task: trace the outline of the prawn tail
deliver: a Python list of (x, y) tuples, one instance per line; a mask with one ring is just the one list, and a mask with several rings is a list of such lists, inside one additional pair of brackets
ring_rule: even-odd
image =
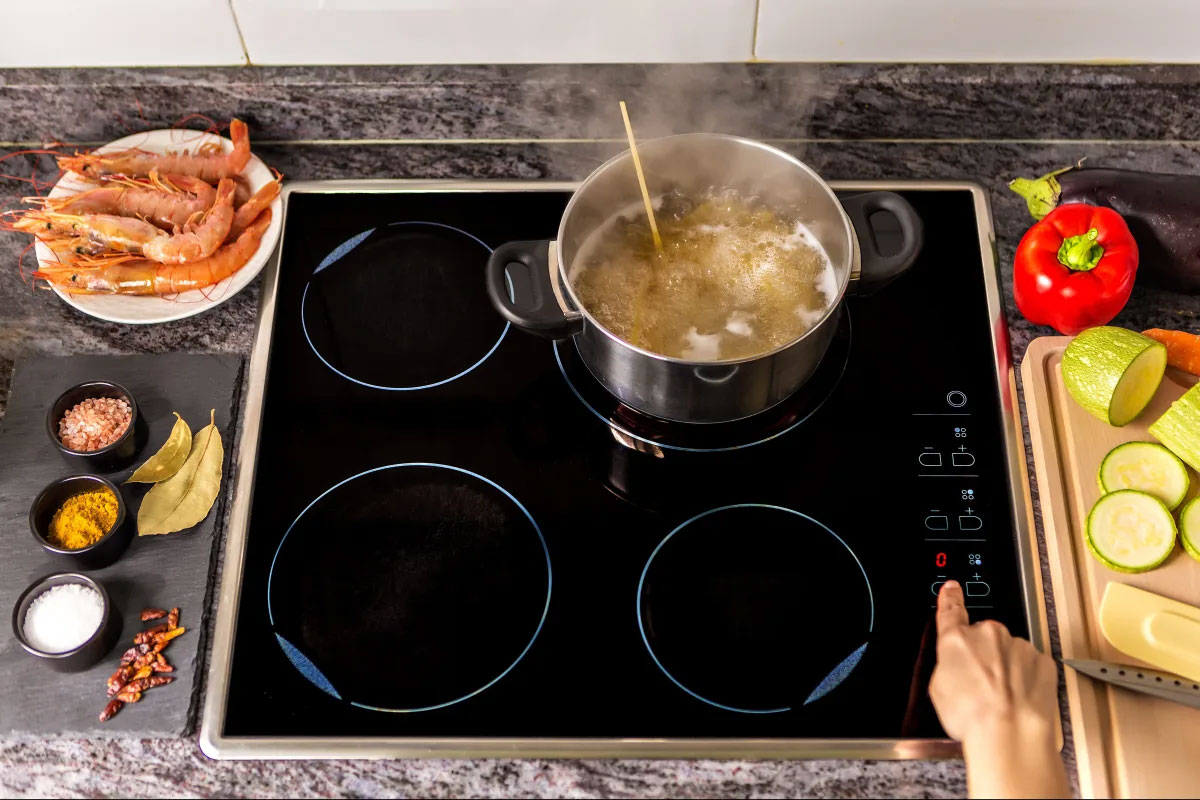
[(281, 190), (282, 174), (276, 170), (276, 179), (264, 185), (238, 209), (226, 241), (233, 241), (261, 215), (264, 210), (268, 209)]
[(251, 149), (248, 128), (245, 122), (235, 118), (230, 120), (230, 138), (234, 146), (228, 156), (227, 175), (237, 175), (247, 166), (251, 156)]

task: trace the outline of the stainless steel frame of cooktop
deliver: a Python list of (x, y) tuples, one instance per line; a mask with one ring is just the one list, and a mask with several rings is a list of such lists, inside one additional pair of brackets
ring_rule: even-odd
[[(831, 758), (920, 759), (956, 757), (961, 751), (955, 742), (943, 739), (610, 738), (408, 737), (227, 737), (222, 734), (233, 653), (249, 517), (279, 275), (278, 251), (265, 268), (256, 335), (251, 359), (233, 506), (228, 527), (214, 641), (202, 717), (200, 746), (208, 756), (221, 759), (470, 757), (589, 758)], [(962, 182), (891, 181), (883, 182), (833, 182), (834, 190), (963, 190), (974, 196), (996, 373), (1003, 415), (1008, 476), (1023, 597), (1033, 643), (1044, 652), (1048, 639), (1016, 386), (1000, 295), (994, 237), (987, 193), (977, 184)], [(574, 191), (576, 183), (532, 181), (458, 181), (348, 180), (291, 183), (282, 189), (285, 213), (289, 196), (294, 193), (485, 192), (494, 191)]]

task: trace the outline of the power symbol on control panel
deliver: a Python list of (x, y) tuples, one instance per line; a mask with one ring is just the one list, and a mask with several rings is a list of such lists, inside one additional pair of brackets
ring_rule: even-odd
[(951, 390), (946, 396), (947, 403), (952, 407), (959, 408), (965, 405), (967, 401), (967, 396), (962, 391), (956, 390)]

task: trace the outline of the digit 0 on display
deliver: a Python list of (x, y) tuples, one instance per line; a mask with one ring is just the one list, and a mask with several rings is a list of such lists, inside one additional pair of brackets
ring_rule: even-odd
[(935, 559), (935, 563), (938, 568), (942, 568), (946, 567), (947, 563), (947, 554), (944, 552), (937, 552)]

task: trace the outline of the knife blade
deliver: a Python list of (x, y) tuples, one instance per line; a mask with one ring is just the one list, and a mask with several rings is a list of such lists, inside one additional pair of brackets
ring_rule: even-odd
[(1175, 674), (1134, 666), (1101, 661), (1077, 659), (1066, 659), (1062, 662), (1078, 672), (1119, 687), (1155, 696), (1195, 708), (1200, 709), (1200, 684)]

